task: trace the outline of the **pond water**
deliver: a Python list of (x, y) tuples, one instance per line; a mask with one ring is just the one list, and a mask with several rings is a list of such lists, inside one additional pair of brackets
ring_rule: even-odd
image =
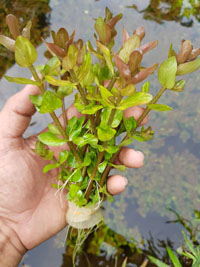
[[(136, 142), (130, 146), (145, 153), (145, 163), (143, 168), (136, 170), (129, 170), (123, 175), (128, 177), (129, 185), (126, 192), (116, 197), (114, 203), (104, 203), (105, 222), (111, 230), (129, 240), (135, 239), (141, 247), (143, 238), (153, 241), (155, 246), (162, 246), (159, 239), (166, 243), (170, 240), (176, 249), (181, 243), (181, 226), (174, 224), (165, 224), (170, 219), (175, 219), (174, 214), (168, 210), (173, 209), (188, 219), (192, 218), (194, 209), (199, 209), (200, 203), (200, 133), (199, 129), (200, 107), (200, 78), (199, 72), (188, 76), (185, 90), (180, 94), (169, 92), (162, 98), (161, 102), (169, 105), (175, 109), (171, 112), (158, 114), (152, 112), (149, 122), (155, 132), (155, 138), (147, 143)], [(48, 34), (50, 29), (56, 30), (60, 27), (66, 27), (70, 33), (75, 29), (76, 35), (86, 40), (93, 39), (93, 19), (104, 15), (104, 10), (107, 5), (114, 14), (123, 13), (123, 20), (118, 26), (118, 35), (116, 49), (120, 45), (123, 25), (131, 33), (137, 26), (142, 25), (146, 28), (145, 41), (159, 39), (159, 47), (151, 52), (145, 57), (144, 65), (149, 66), (156, 62), (161, 63), (167, 56), (169, 47), (171, 42), (178, 51), (182, 39), (191, 39), (195, 47), (199, 46), (200, 35), (199, 14), (200, 5), (199, 1), (187, 1), (111, 0), (75, 0), (28, 1), (8, 1), (0, 0), (0, 31), (5, 30), (3, 17), (14, 9), (25, 21), (25, 14), (21, 12), (27, 6), (26, 17), (29, 11), (32, 16), (36, 15), (35, 39), (40, 34), (49, 40)], [(63, 242), (65, 238), (65, 231), (38, 247), (28, 252), (20, 266), (44, 267), (71, 266), (64, 255), (65, 249)], [(98, 258), (93, 258), (90, 266), (120, 266), (120, 261), (116, 264), (112, 255), (112, 245), (105, 245), (101, 248), (108, 251), (107, 257), (102, 253)], [(18, 85), (12, 85), (3, 78), (0, 82), (0, 109), (10, 96), (22, 88)], [(17, 65), (12, 65), (13, 59), (11, 55), (7, 54), (7, 61), (0, 61), (0, 75), (6, 72), (10, 76), (22, 76), (21, 70)], [(32, 119), (33, 125), (26, 131), (26, 136), (36, 133), (46, 126), (49, 119), (37, 114)], [(46, 49), (44, 45), (37, 41), (39, 58), (37, 63), (42, 63), (45, 59), (43, 55)], [(159, 90), (159, 85), (155, 77), (150, 77), (152, 94)], [(5, 56), (5, 51), (0, 47), (0, 60)], [(23, 70), (23, 76), (30, 77), (29, 73)], [(130, 262), (127, 266), (140, 266)], [(72, 99), (68, 99), (67, 105), (71, 105)], [(83, 263), (77, 266), (88, 266)], [(123, 257), (127, 254), (124, 252)]]

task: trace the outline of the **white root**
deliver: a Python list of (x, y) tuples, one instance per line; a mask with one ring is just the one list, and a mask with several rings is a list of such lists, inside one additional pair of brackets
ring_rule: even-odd
[(66, 216), (67, 223), (71, 226), (78, 229), (86, 229), (91, 228), (98, 224), (103, 220), (103, 216), (101, 212), (99, 204), (98, 206), (96, 205), (88, 207), (78, 207), (75, 203), (71, 202), (68, 202), (68, 210)]

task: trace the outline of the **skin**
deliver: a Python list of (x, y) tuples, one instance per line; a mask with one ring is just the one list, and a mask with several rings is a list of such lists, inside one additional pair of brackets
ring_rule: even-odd
[[(26, 251), (33, 248), (56, 234), (66, 226), (66, 220), (65, 218), (67, 209), (66, 192), (55, 195), (56, 190), (51, 185), (56, 182), (57, 171), (51, 171), (45, 174), (42, 172), (43, 168), (48, 162), (42, 159), (33, 152), (34, 147), (37, 136), (32, 136), (25, 140), (22, 136), (29, 124), (32, 116), (35, 112), (35, 108), (29, 99), (29, 95), (39, 94), (39, 90), (36, 86), (28, 85), (18, 93), (14, 95), (9, 99), (0, 113), (0, 210), (0, 267), (10, 267), (17, 266)], [(123, 164), (130, 168), (137, 168), (142, 167), (144, 157), (142, 153), (128, 148), (124, 148), (116, 161), (117, 164)], [(119, 175), (115, 175), (108, 178), (107, 187), (109, 192), (114, 195), (122, 192), (125, 188), (127, 184), (127, 179)], [(144, 110), (140, 107), (134, 107), (125, 111), (125, 116), (128, 117), (135, 115), (136, 120)], [(68, 119), (75, 115), (80, 116), (73, 105), (66, 111)], [(57, 155), (60, 148), (54, 149)], [(146, 117), (142, 124), (146, 123), (147, 119)], [(63, 205), (61, 205), (61, 198)]]

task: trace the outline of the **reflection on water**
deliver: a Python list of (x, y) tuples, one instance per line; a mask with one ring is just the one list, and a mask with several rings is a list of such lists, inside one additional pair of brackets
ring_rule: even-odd
[[(167, 208), (171, 207), (188, 218), (192, 218), (192, 209), (199, 209), (200, 189), (200, 156), (199, 152), (200, 136), (199, 126), (200, 108), (200, 75), (193, 74), (187, 79), (186, 90), (179, 95), (175, 93), (166, 94), (162, 102), (174, 107), (174, 111), (163, 114), (151, 113), (150, 123), (156, 133), (155, 140), (145, 144), (136, 142), (133, 148), (144, 151), (145, 157), (145, 166), (139, 170), (129, 170), (123, 174), (129, 178), (129, 186), (123, 195), (115, 197), (114, 203), (106, 203), (104, 212), (106, 224), (105, 228), (110, 230), (111, 235), (123, 237), (128, 247), (131, 243), (130, 236), (142, 245), (143, 236), (148, 240), (151, 232), (153, 241), (149, 242), (149, 246), (145, 250), (160, 251), (159, 244), (154, 248), (158, 239), (162, 239), (162, 244), (169, 242), (173, 243), (176, 249), (179, 245), (181, 240), (180, 227), (171, 224), (170, 226), (165, 224), (167, 217), (174, 218)], [(143, 25), (147, 30), (145, 41), (159, 39), (159, 46), (157, 50), (151, 52), (145, 60), (144, 65), (151, 65), (155, 60), (159, 63), (166, 58), (171, 41), (174, 45), (174, 49), (179, 50), (180, 39), (191, 39), (195, 46), (199, 46), (200, 32), (198, 21), (199, 1), (180, 1), (116, 0), (101, 0), (97, 1), (91, 0), (75, 0), (68, 0), (16, 1), (0, 0), (0, 32), (7, 31), (3, 17), (14, 10), (15, 15), (23, 18), (22, 24), (33, 17), (35, 25), (32, 36), (38, 45), (42, 42), (39, 36), (48, 37), (50, 22), (52, 29), (56, 30), (60, 27), (66, 27), (70, 33), (76, 28), (76, 35), (86, 40), (93, 40), (93, 33), (92, 26), (94, 22), (93, 17), (103, 16), (106, 4), (116, 14), (120, 12), (124, 13), (123, 22), (118, 27), (119, 34), (118, 38), (121, 42), (122, 24), (131, 32), (139, 25)], [(71, 259), (65, 254), (62, 260), (63, 247), (59, 249), (55, 248), (55, 242), (53, 238), (45, 243), (29, 252), (23, 262), (34, 267), (50, 267), (61, 266), (62, 261), (66, 262)], [(83, 255), (84, 266), (89, 266), (84, 262), (88, 256), (96, 264), (90, 266), (115, 266), (116, 260), (114, 255), (107, 256), (101, 247), (99, 257), (89, 254), (87, 257)], [(21, 89), (21, 86), (13, 86), (3, 79), (0, 83), (0, 108), (11, 94)], [(8, 54), (5, 61), (4, 57), (6, 52), (0, 46), (0, 76), (13, 64), (13, 55)], [(28, 129), (27, 135), (40, 131), (47, 123), (43, 116), (35, 115), (32, 122), (39, 120), (36, 124)], [(116, 267), (120, 265), (125, 256), (129, 254), (130, 266), (135, 266), (131, 257), (139, 255), (138, 265), (144, 258), (144, 254), (139, 253), (129, 253), (128, 249), (124, 249)], [(10, 76), (21, 76), (21, 69), (15, 65), (6, 72)], [(159, 86), (155, 77), (150, 77), (151, 88), (153, 95)], [(39, 63), (44, 61), (43, 53), (46, 49), (44, 45), (39, 45)], [(103, 248), (112, 248), (113, 240), (109, 238), (109, 245), (101, 244)], [(185, 24), (187, 28), (180, 25), (192, 19), (193, 23)], [(25, 72), (24, 76), (29, 77), (29, 73)], [(164, 249), (161, 256), (165, 257)], [(121, 249), (120, 245), (117, 249)]]
[(195, 18), (198, 21), (200, 21), (200, 1), (190, 0), (185, 1), (183, 0), (150, 0), (148, 6), (143, 9), (140, 10), (136, 4), (134, 4), (130, 6), (127, 7), (129, 8), (133, 8), (139, 12), (140, 13), (142, 13), (145, 20), (152, 20), (156, 22), (161, 24), (165, 21), (175, 21), (179, 22), (182, 26), (191, 27), (193, 24)]
[[(0, 0), (0, 33), (4, 33), (8, 36), (9, 31), (6, 23), (5, 22), (5, 15), (12, 13), (20, 19), (21, 30), (22, 30), (30, 19), (32, 22), (31, 40), (36, 46), (40, 45), (42, 41), (40, 37), (46, 38), (49, 33), (49, 25), (50, 13), (49, 0), (44, 0), (40, 1), (32, 0), (27, 1), (25, 0)], [(13, 54), (5, 49), (1, 45), (0, 50), (0, 79), (6, 70), (14, 64), (14, 58)]]

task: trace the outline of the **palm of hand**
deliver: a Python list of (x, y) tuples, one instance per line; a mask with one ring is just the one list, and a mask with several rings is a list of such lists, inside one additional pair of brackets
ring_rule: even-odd
[[(55, 183), (56, 176), (57, 172), (50, 172), (46, 174), (42, 173), (43, 166), (48, 163), (31, 151), (34, 147), (35, 138), (33, 137), (26, 140), (17, 137), (15, 140), (0, 140), (1, 147), (0, 152), (1, 165), (0, 172), (0, 215), (8, 221), (18, 235), (25, 247), (29, 249), (37, 245), (62, 229), (65, 225), (65, 216), (67, 205), (66, 201), (64, 201), (64, 194), (55, 196), (56, 189), (52, 188), (52, 183)], [(64, 207), (61, 207), (61, 201), (60, 197), (62, 197)]]

